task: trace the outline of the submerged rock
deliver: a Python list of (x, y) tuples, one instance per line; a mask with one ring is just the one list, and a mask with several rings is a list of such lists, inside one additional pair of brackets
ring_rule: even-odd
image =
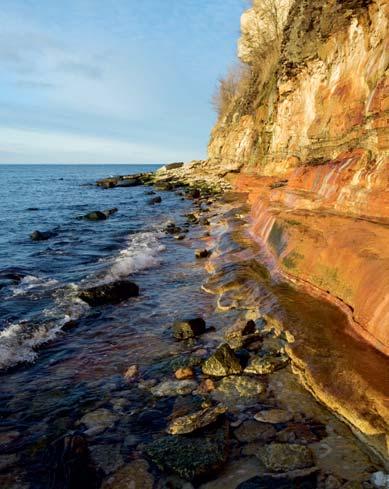
[(84, 424), (87, 428), (87, 434), (91, 434), (95, 435), (100, 433), (104, 431), (108, 428), (112, 428), (118, 419), (119, 419), (117, 415), (107, 409), (102, 408), (90, 412), (86, 414), (80, 419), (79, 424)]
[(242, 371), (242, 367), (239, 361), (234, 352), (228, 344), (223, 344), (217, 349), (215, 353), (208, 358), (204, 363), (202, 367), (203, 374), (220, 377), (237, 374), (240, 374)]
[(150, 390), (153, 395), (159, 397), (171, 397), (181, 395), (185, 395), (189, 394), (197, 387), (197, 383), (193, 380), (180, 380), (170, 381), (172, 380), (165, 381), (151, 388)]
[(267, 470), (271, 472), (286, 472), (313, 467), (314, 464), (312, 452), (308, 447), (302, 445), (292, 444), (273, 443), (264, 446), (262, 452), (260, 452), (259, 457), (264, 464)]
[(79, 294), (80, 299), (86, 302), (91, 306), (94, 307), (106, 304), (116, 304), (133, 297), (137, 297), (139, 294), (139, 287), (133, 282), (125, 280), (119, 281), (90, 288), (83, 291)]
[(97, 467), (103, 471), (105, 475), (109, 475), (125, 463), (121, 454), (121, 445), (119, 444), (114, 445), (105, 443), (101, 445), (90, 446), (90, 454), (91, 458)]
[(162, 202), (162, 198), (159, 196), (155, 196), (157, 197), (153, 197), (148, 200), (147, 199), (147, 204), (152, 205), (154, 205)]
[(145, 460), (139, 459), (133, 461), (121, 468), (103, 482), (101, 489), (152, 489), (154, 485), (154, 478), (148, 470), (149, 466)]
[(56, 234), (55, 232), (51, 231), (42, 231), (36, 230), (32, 232), (30, 236), (31, 240), (36, 241), (44, 241), (49, 239), (55, 236)]
[(177, 339), (181, 339), (179, 340), (185, 339), (192, 338), (200, 335), (204, 333), (206, 328), (206, 322), (201, 318), (195, 318), (191, 319), (187, 319), (179, 321), (174, 322), (173, 327), (173, 336)]
[(280, 423), (286, 423), (292, 419), (293, 419), (293, 415), (289, 412), (285, 410), (279, 409), (270, 409), (268, 410), (260, 411), (254, 415), (254, 419), (260, 422), (265, 423), (277, 424)]
[(118, 208), (114, 207), (116, 208), (107, 209), (103, 211), (102, 210), (103, 214), (105, 214), (107, 218), (112, 215), (118, 212)]
[(222, 406), (217, 406), (204, 409), (200, 411), (184, 416), (174, 419), (170, 424), (167, 430), (169, 434), (176, 435), (188, 434), (205, 427), (215, 422), (220, 416), (226, 412), (226, 408)]
[(105, 220), (107, 219), (107, 215), (104, 212), (100, 211), (93, 211), (84, 215), (83, 217), (85, 220), (94, 221)]
[(214, 430), (198, 436), (176, 436), (170, 435), (157, 439), (145, 447), (145, 452), (160, 469), (167, 472), (172, 472), (187, 480), (193, 480), (208, 476), (209, 477), (214, 477), (216, 471), (220, 469), (225, 462), (227, 458), (228, 425), (224, 425)]
[[(261, 423), (254, 420), (247, 420), (242, 423), (239, 427), (234, 430), (234, 434), (237, 439), (241, 442), (249, 443), (259, 440), (263, 442), (268, 442), (273, 439), (276, 435), (276, 430), (271, 424)], [(262, 444), (261, 447), (262, 450)]]

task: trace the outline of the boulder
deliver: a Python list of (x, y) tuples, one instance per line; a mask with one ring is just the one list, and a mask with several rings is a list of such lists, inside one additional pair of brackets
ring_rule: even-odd
[(226, 408), (222, 406), (218, 406), (214, 407), (210, 407), (191, 414), (174, 419), (169, 425), (167, 432), (172, 435), (179, 435), (188, 434), (203, 428), (217, 421), (220, 415), (224, 414), (226, 412)]
[(237, 403), (241, 405), (247, 404), (251, 404), (258, 401), (258, 396), (266, 391), (266, 385), (256, 377), (251, 377), (243, 375), (241, 376), (233, 375), (228, 377), (224, 377), (216, 388), (212, 393), (212, 397), (220, 402), (232, 407), (236, 405)]
[(79, 295), (80, 299), (87, 303), (93, 307), (109, 304), (116, 304), (133, 297), (137, 297), (139, 294), (139, 287), (133, 282), (125, 280), (121, 280), (119, 281), (98, 286), (83, 290)]
[(162, 198), (159, 196), (157, 196), (152, 198), (147, 201), (147, 204), (152, 205), (154, 205), (162, 202)]
[(225, 424), (220, 427), (199, 435), (185, 436), (180, 436), (168, 435), (164, 437), (158, 438), (145, 447), (145, 452), (156, 465), (162, 470), (166, 472), (172, 472), (186, 480), (197, 480), (204, 477), (215, 477), (215, 473), (223, 466), (227, 459), (228, 425)]
[(107, 219), (107, 215), (103, 212), (99, 211), (93, 211), (91, 212), (86, 214), (82, 217), (86, 220), (94, 221), (105, 220)]
[(37, 230), (33, 232), (32, 232), (30, 236), (31, 240), (36, 241), (44, 241), (49, 239), (55, 236), (55, 233), (51, 231), (46, 231), (44, 232)]
[(172, 329), (173, 331), (173, 336), (177, 339), (181, 340), (195, 337), (200, 335), (204, 333), (206, 329), (206, 325), (205, 321), (201, 318), (195, 318), (191, 319), (187, 319), (179, 321), (174, 322)]
[(262, 452), (258, 455), (268, 471), (277, 473), (282, 472), (288, 472), (313, 467), (314, 464), (312, 452), (308, 447), (301, 445), (293, 444), (271, 443), (265, 446), (264, 445)]
[(204, 374), (217, 377), (222, 377), (230, 375), (239, 374), (242, 372), (242, 367), (238, 359), (233, 351), (228, 344), (222, 344), (216, 351), (216, 352), (207, 359), (202, 366), (202, 370)]

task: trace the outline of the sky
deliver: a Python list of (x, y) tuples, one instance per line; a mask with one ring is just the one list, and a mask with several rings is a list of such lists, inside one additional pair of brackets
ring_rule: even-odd
[(69, 0), (60, 2), (51, 0), (1, 0), (0, 18), (0, 163), (160, 163), (204, 158), (211, 128), (216, 119), (210, 101), (218, 79), (235, 60), (240, 16), (248, 2), (244, 0)]

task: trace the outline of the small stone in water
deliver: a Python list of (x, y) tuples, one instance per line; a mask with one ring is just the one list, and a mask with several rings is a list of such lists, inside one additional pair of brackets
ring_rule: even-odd
[(271, 410), (266, 410), (258, 412), (254, 415), (254, 419), (259, 422), (275, 424), (282, 423), (286, 423), (292, 419), (293, 415), (286, 410), (278, 409), (269, 409)]
[(374, 487), (383, 488), (389, 488), (389, 474), (385, 474), (382, 470), (377, 472), (373, 473), (370, 480)]
[(124, 374), (124, 377), (128, 380), (130, 380), (137, 376), (139, 372), (138, 366), (137, 365), (133, 365), (129, 367)]
[(121, 468), (102, 483), (102, 489), (152, 489), (154, 484), (154, 477), (148, 472), (149, 466), (145, 460), (135, 460)]
[(182, 367), (184, 368), (180, 368), (175, 372), (175, 376), (178, 380), (189, 379), (187, 378), (192, 378), (194, 377), (194, 373), (192, 368), (188, 367)]
[(271, 443), (271, 444), (264, 446), (263, 451), (260, 452), (259, 456), (266, 468), (268, 470), (272, 472), (287, 472), (310, 467), (314, 465), (312, 453), (308, 447), (302, 445), (292, 444)]
[(212, 251), (205, 249), (198, 249), (196, 250), (195, 251), (195, 257), (198, 259), (205, 258), (209, 257), (212, 253)]
[(213, 408), (206, 408), (200, 411), (184, 416), (174, 419), (170, 424), (167, 430), (169, 434), (176, 435), (188, 434), (205, 427), (215, 422), (222, 413), (223, 415), (226, 411), (226, 408), (222, 406), (217, 406)]
[(185, 395), (189, 394), (197, 387), (197, 383), (193, 380), (188, 379), (179, 381), (178, 380), (172, 381), (166, 381), (156, 385), (150, 389), (152, 394), (158, 397), (171, 397), (181, 395)]

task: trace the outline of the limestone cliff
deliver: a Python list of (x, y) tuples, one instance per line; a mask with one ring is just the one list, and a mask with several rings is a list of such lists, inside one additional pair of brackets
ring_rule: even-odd
[(389, 86), (388, 72), (389, 46), (389, 0), (257, 0), (242, 17), (242, 31), (238, 52), (243, 61), (250, 66), (244, 86), (221, 115), (210, 137), (208, 170), (231, 172), (231, 182), (239, 189), (248, 192), (252, 208), (252, 234), (271, 250), (284, 274), (308, 287), (322, 291), (331, 299), (345, 304), (358, 334), (385, 354), (389, 354)]

